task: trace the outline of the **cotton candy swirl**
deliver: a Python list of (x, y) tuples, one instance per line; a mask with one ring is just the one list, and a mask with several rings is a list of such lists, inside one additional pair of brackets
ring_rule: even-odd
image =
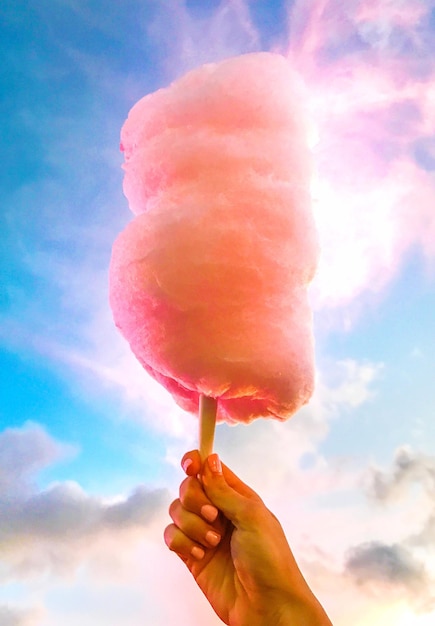
[(314, 385), (314, 345), (307, 287), (314, 274), (318, 258), (318, 240), (311, 210), (310, 189), (311, 168), (300, 81), (284, 57), (270, 53), (255, 53), (199, 67), (164, 89), (143, 97), (130, 111), (121, 133), (121, 146), (125, 156), (124, 192), (135, 216), (114, 243), (110, 272), (110, 301), (115, 323), (146, 370), (172, 393), (177, 403), (188, 411), (197, 412), (200, 393), (218, 399), (218, 421), (249, 422), (258, 417), (288, 418), (311, 398)]

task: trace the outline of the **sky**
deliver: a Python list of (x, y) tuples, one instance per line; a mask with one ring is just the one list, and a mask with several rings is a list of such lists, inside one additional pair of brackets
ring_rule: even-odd
[(258, 420), (248, 426), (218, 426), (215, 447), (224, 461), (258, 492), (281, 521), (301, 569), (336, 626), (428, 626), (435, 618), (435, 135), (435, 3), (430, 0), (203, 0), (3, 0), (0, 6), (1, 207), (0, 212), (0, 622), (1, 626), (112, 626), (220, 624), (183, 565), (163, 544), (163, 531), (169, 520), (167, 510), (183, 477), (179, 462), (184, 452), (197, 446), (197, 418), (181, 411), (166, 391), (145, 374), (114, 326), (108, 302), (108, 270), (113, 240), (131, 218), (123, 192), (119, 132), (131, 106), (142, 96), (166, 85), (198, 65), (249, 52), (270, 51), (284, 54), (305, 82), (315, 173), (312, 183), (313, 206), (322, 252), (318, 272), (310, 288), (316, 344), (317, 384), (312, 400), (289, 421)]

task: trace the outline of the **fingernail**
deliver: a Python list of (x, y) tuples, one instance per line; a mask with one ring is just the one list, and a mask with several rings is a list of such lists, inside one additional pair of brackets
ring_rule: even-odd
[(192, 459), (188, 458), (182, 462), (182, 467), (185, 473), (187, 473), (187, 470), (193, 462)]
[(214, 522), (216, 519), (218, 515), (218, 511), (214, 506), (206, 504), (201, 507), (201, 514), (203, 518), (210, 522)]
[(208, 462), (211, 472), (215, 474), (222, 474), (222, 466), (218, 454), (214, 453), (208, 457)]
[(204, 550), (196, 546), (194, 546), (191, 550), (191, 554), (196, 560), (200, 560), (204, 557), (205, 553)]
[(215, 532), (211, 531), (208, 531), (205, 536), (207, 543), (214, 547), (219, 543), (221, 538), (219, 534)]

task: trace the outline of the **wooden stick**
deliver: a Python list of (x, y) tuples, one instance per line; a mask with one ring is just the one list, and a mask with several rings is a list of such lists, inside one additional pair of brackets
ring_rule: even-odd
[(199, 404), (199, 449), (202, 462), (213, 452), (213, 446), (217, 408), (217, 399), (202, 395), (201, 394)]

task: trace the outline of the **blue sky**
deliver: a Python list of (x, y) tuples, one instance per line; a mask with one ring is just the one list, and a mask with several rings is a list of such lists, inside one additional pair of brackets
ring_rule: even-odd
[[(257, 489), (282, 521), (304, 572), (330, 613), (334, 624), (425, 626), (434, 618), (434, 581), (435, 357), (435, 118), (434, 3), (420, 0), (266, 2), (262, 0), (207, 1), (3, 0), (0, 10), (2, 149), (0, 230), (2, 234), (0, 265), (0, 544), (2, 552), (0, 622), (9, 626), (108, 625), (219, 623), (174, 555), (168, 554), (162, 539), (169, 502), (175, 497), (182, 475), (177, 463), (184, 451), (196, 446), (196, 418), (182, 413), (162, 389), (144, 374), (114, 327), (108, 303), (107, 278), (112, 242), (131, 217), (123, 192), (119, 132), (130, 108), (141, 96), (166, 85), (197, 65), (248, 52), (269, 50), (286, 54), (305, 80), (315, 138), (313, 148), (317, 171), (313, 195), (323, 257), (312, 289), (318, 382), (312, 402), (286, 424), (260, 420), (247, 427), (218, 427), (216, 446), (224, 460)], [(173, 602), (167, 603), (167, 585), (171, 585)], [(386, 566), (386, 555), (397, 575)]]

